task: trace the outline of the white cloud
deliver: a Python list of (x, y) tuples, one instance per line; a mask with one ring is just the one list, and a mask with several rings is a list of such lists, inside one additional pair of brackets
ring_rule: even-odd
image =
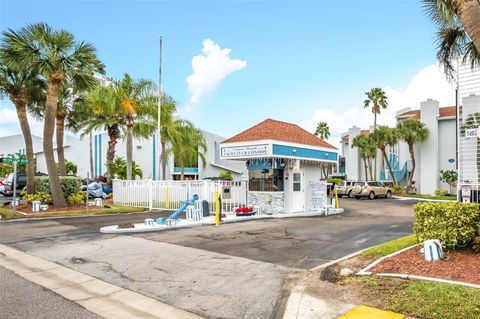
[(202, 53), (193, 57), (192, 62), (193, 74), (189, 75), (186, 80), (190, 94), (189, 103), (192, 104), (197, 104), (200, 100), (207, 92), (215, 90), (223, 79), (224, 80), (228, 75), (246, 68), (247, 62), (244, 60), (233, 59), (230, 57), (231, 49), (226, 48), (222, 49), (219, 45), (210, 39), (205, 39), (203, 43)]
[(18, 123), (18, 118), (16, 112), (16, 110), (4, 107), (3, 106), (0, 110), (0, 124), (2, 125), (6, 125)]
[[(21, 131), (17, 115), (16, 110), (8, 107), (0, 106), (0, 136), (5, 136), (19, 134), (21, 133)], [(27, 115), (31, 132), (33, 135), (42, 136), (43, 134), (43, 121), (39, 121), (29, 115)]]
[[(413, 109), (419, 109), (421, 102), (430, 98), (439, 101), (441, 107), (446, 106), (450, 106), (455, 104), (455, 86), (446, 80), (442, 69), (436, 64), (421, 69), (410, 81), (405, 89), (397, 89), (387, 86), (383, 88), (388, 98), (388, 106), (377, 118), (377, 124), (393, 126), (397, 123), (395, 116), (397, 111), (404, 108), (409, 107)], [(311, 119), (303, 121), (301, 125), (306, 129), (313, 132), (317, 123), (323, 121), (329, 123), (331, 134), (330, 140), (333, 145), (339, 147), (339, 141), (341, 133), (348, 131), (349, 127), (356, 126), (366, 130), (373, 125), (373, 115), (370, 111), (363, 108), (363, 101), (359, 101), (358, 105), (352, 106), (341, 112), (335, 112), (329, 109), (319, 108), (312, 114)]]

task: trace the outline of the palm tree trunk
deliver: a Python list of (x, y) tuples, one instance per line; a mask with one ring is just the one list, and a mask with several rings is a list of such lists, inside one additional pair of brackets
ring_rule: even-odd
[(65, 117), (57, 115), (56, 118), (56, 131), (57, 153), (57, 158), (59, 169), (59, 175), (64, 176), (66, 175), (65, 161), (64, 150), (64, 133)]
[(131, 180), (132, 178), (132, 164), (133, 158), (132, 160), (133, 154), (133, 126), (128, 124), (127, 128), (126, 147), (126, 153), (127, 169), (126, 167), (127, 180)]
[(365, 181), (368, 181), (368, 174), (367, 163), (367, 159), (365, 158), (362, 160), (364, 161), (365, 177)]
[(325, 169), (325, 165), (323, 162), (321, 165), (322, 175), (324, 179), (327, 179), (327, 174)]
[(478, 0), (452, 0), (451, 3), (455, 10), (455, 12), (467, 33), (472, 40), (478, 52), (480, 52), (480, 5)]
[(163, 140), (161, 143), (161, 156), (162, 176), (162, 180), (166, 180), (166, 170), (167, 160), (165, 150), (166, 152), (166, 144)]
[(372, 180), (372, 181), (376, 179), (373, 178), (372, 165), (372, 158), (369, 158), (369, 167), (368, 165), (370, 174), (370, 180)]
[(181, 167), (181, 172), (180, 179), (183, 180), (185, 179), (184, 171), (185, 171), (184, 167)]
[(389, 170), (390, 175), (392, 178), (393, 184), (395, 185), (397, 184), (395, 178), (395, 177), (392, 171), (391, 166), (391, 165), (388, 158), (384, 147), (383, 149), (381, 149), (383, 156), (383, 157), (387, 164), (387, 166)]
[(412, 170), (410, 173), (410, 175), (408, 181), (407, 193), (410, 192), (411, 187), (415, 170), (416, 166), (415, 158), (414, 153), (414, 149), (413, 144), (408, 143), (410, 144), (407, 145), (409, 146), (409, 150), (410, 156), (412, 163)]
[(51, 193), (53, 201), (53, 205), (56, 207), (66, 207), (66, 202), (57, 171), (56, 166), (53, 147), (53, 137), (54, 133), (59, 86), (63, 80), (63, 74), (57, 72), (52, 74), (48, 77), (47, 92), (45, 105), (43, 139), (43, 150), (45, 157), (46, 165), (49, 178)]
[(16, 107), (17, 116), (19, 121), (20, 126), (24, 140), (26, 152), (26, 156), (28, 161), (26, 165), (27, 183), (27, 194), (35, 194), (34, 176), (35, 178), (35, 166), (33, 148), (33, 143), (30, 129), (27, 116), (26, 109), (26, 103), (24, 97), (11, 97), (12, 101)]
[(93, 151), (93, 138), (92, 133), (89, 133), (89, 149), (90, 173), (90, 177), (93, 179), (95, 179), (94, 172), (94, 168)]
[(118, 125), (114, 125), (107, 128), (107, 131), (109, 138), (107, 153), (107, 182), (110, 186), (112, 184), (113, 174), (113, 163), (115, 155), (115, 148), (118, 138), (119, 132)]

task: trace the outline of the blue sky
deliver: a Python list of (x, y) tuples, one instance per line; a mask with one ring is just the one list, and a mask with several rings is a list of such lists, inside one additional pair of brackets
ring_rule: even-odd
[[(119, 77), (126, 71), (136, 78), (157, 80), (159, 35), (164, 36), (163, 88), (178, 101), (182, 116), (190, 119), (199, 127), (227, 137), (240, 131), (266, 118), (273, 118), (297, 123), (310, 130), (320, 118), (329, 121), (335, 138), (347, 127), (353, 125), (359, 113), (364, 118), (362, 108), (364, 92), (375, 86), (387, 88), (392, 96), (392, 111), (407, 106), (418, 107), (421, 98), (432, 97), (449, 103), (450, 93), (440, 92), (445, 80), (435, 64), (434, 27), (426, 17), (419, 1), (188, 1), (30, 1), (2, 1), (0, 9), (0, 30), (17, 29), (28, 23), (45, 22), (56, 28), (62, 28), (73, 33), (77, 39), (91, 42), (98, 50), (98, 55), (105, 64), (108, 76)], [(205, 39), (210, 39), (213, 51), (198, 58), (199, 64), (197, 71), (192, 69), (192, 58), (201, 55)], [(4, 115), (0, 135), (5, 135), (16, 130), (16, 124), (8, 121)], [(4, 114), (12, 105), (4, 100), (0, 105)], [(195, 73), (195, 85), (187, 85), (187, 77)], [(193, 90), (201, 91), (199, 99), (192, 99)], [(359, 120), (357, 126), (368, 125), (367, 119)], [(411, 88), (416, 79), (421, 83)], [(428, 96), (421, 95), (427, 90)]]

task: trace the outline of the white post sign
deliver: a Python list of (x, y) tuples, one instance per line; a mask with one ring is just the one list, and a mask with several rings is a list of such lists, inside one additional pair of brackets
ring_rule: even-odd
[(315, 210), (319, 210), (326, 206), (328, 203), (327, 189), (327, 185), (325, 182), (321, 181), (311, 181), (310, 184), (310, 201), (311, 209)]

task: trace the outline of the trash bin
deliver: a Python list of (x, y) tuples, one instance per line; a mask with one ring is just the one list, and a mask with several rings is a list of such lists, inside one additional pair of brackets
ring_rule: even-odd
[(208, 217), (210, 214), (209, 208), (209, 204), (208, 201), (204, 200), (202, 202), (202, 209), (203, 217)]

